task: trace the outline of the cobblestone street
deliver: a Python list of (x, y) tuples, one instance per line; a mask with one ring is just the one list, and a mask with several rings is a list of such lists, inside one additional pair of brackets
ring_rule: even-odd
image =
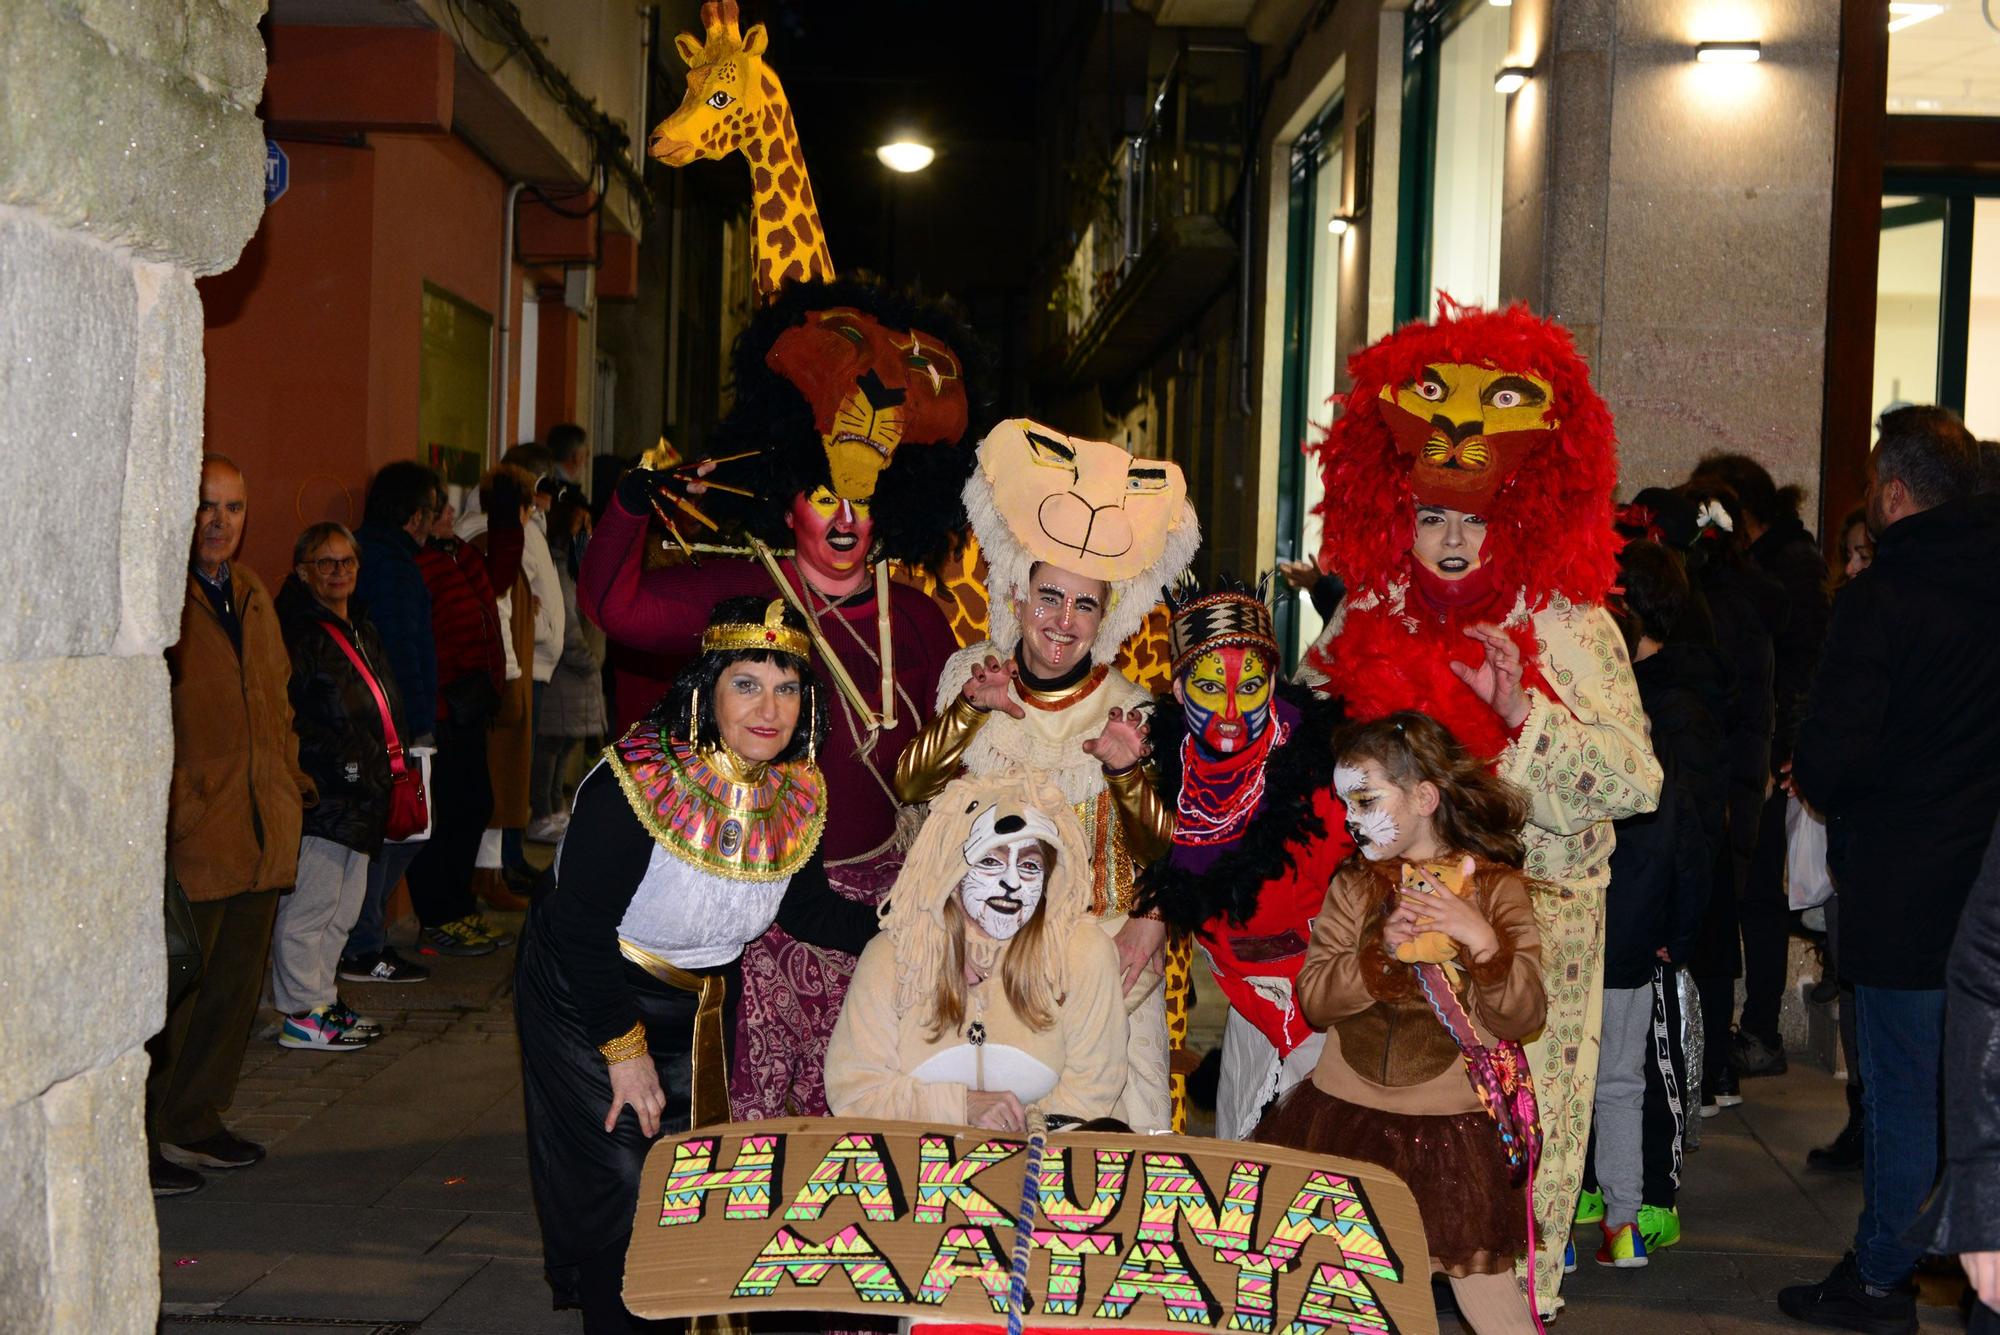
[[(362, 1331), (563, 1335), (581, 1329), (577, 1315), (551, 1311), (526, 1171), (517, 1053), (507, 983), (512, 951), (479, 960), (431, 960), (438, 976), (419, 987), (350, 987), (352, 1003), (387, 1023), (390, 1034), (364, 1052), (334, 1055), (287, 1051), (265, 1038), (251, 1044), (232, 1127), (271, 1148), (265, 1164), (237, 1173), (210, 1173), (203, 1192), (158, 1202), (165, 1333), (212, 1335), (282, 1328), (296, 1335)], [(1615, 1271), (1594, 1266), (1595, 1228), (1576, 1231), (1582, 1269), (1569, 1280), (1561, 1329), (1603, 1335), (1732, 1335), (1803, 1330), (1778, 1314), (1773, 1295), (1784, 1285), (1821, 1277), (1848, 1243), (1859, 1202), (1859, 1176), (1807, 1173), (1804, 1153), (1839, 1129), (1844, 1107), (1839, 1082), (1799, 1061), (1788, 1076), (1746, 1082), (1746, 1104), (1702, 1123), (1702, 1144), (1687, 1160), (1682, 1212), (1686, 1238), (1642, 1271)], [(1925, 1332), (1964, 1329), (1956, 1310), (1920, 1307)]]

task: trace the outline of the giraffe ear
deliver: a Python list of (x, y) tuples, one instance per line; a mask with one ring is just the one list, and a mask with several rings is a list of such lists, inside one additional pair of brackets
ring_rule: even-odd
[(677, 35), (675, 39), (676, 50), (684, 62), (691, 68), (695, 66), (703, 50), (702, 40), (693, 34), (684, 32)]
[(760, 23), (753, 25), (743, 33), (742, 50), (746, 55), (755, 56), (761, 55), (766, 50), (768, 38), (764, 25)]

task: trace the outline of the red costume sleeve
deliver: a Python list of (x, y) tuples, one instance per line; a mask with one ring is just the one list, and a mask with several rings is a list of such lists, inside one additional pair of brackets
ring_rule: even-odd
[(683, 658), (694, 655), (713, 607), (724, 598), (745, 594), (776, 595), (768, 575), (751, 561), (729, 558), (709, 559), (698, 567), (680, 566), (645, 572), (646, 520), (627, 511), (615, 498), (606, 509), (587, 548), (577, 590), (580, 609), (612, 639), (637, 650)]
[[(1240, 930), (1219, 919), (1204, 926), (1202, 945), (1208, 954), (1217, 983), (1232, 1005), (1286, 1056), (1313, 1032), (1295, 1005), (1282, 1010), (1256, 991), (1247, 978), (1277, 976), (1295, 980), (1303, 961), (1313, 919), (1324, 902), (1333, 873), (1353, 848), (1344, 826), (1344, 808), (1330, 790), (1320, 790), (1313, 801), (1328, 833), (1308, 843), (1292, 845), (1298, 867), (1283, 878), (1266, 882), (1259, 894), (1257, 914)], [(1296, 933), (1298, 952), (1281, 958), (1243, 958), (1242, 947), (1285, 939)]]

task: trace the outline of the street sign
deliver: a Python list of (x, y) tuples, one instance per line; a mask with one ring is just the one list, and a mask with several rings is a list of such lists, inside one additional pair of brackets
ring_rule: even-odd
[(266, 144), (264, 195), (267, 208), (285, 194), (289, 185), (289, 158), (275, 141), (267, 139)]

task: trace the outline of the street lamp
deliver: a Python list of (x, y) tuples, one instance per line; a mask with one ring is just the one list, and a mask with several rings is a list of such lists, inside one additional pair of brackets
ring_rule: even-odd
[(899, 173), (909, 174), (919, 172), (931, 165), (935, 158), (935, 151), (931, 146), (914, 140), (900, 139), (879, 146), (876, 150), (877, 159), (886, 167)]

